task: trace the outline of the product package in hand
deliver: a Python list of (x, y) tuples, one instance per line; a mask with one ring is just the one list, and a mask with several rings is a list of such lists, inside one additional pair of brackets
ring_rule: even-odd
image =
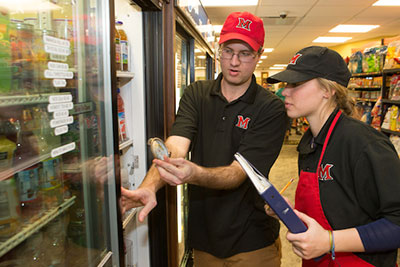
[(148, 140), (148, 144), (154, 157), (161, 160), (164, 160), (164, 156), (170, 157), (169, 156), (169, 152), (163, 141), (159, 138), (155, 137), (156, 138), (151, 138)]

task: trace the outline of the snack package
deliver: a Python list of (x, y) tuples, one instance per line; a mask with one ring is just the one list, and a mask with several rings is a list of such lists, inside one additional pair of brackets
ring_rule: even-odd
[(395, 106), (395, 105), (391, 107), (392, 113), (391, 111), (390, 122), (390, 127), (389, 129), (393, 131), (396, 131), (397, 129), (397, 121), (399, 110), (398, 111), (398, 106)]
[(400, 40), (396, 40), (389, 43), (387, 47), (387, 51), (385, 59), (384, 69), (389, 69), (400, 68)]
[(355, 73), (362, 73), (362, 53), (361, 51), (357, 51), (350, 56), (350, 60), (348, 65), (349, 69), (349, 70), (352, 74)]
[(390, 129), (390, 125), (391, 111), (392, 113), (391, 107), (389, 107), (385, 115), (383, 122), (381, 126), (382, 129)]
[(400, 156), (400, 137), (396, 135), (390, 135), (390, 140), (394, 146), (399, 156)]
[(380, 47), (376, 47), (366, 48), (364, 51), (362, 61), (362, 69), (364, 73), (375, 72), (379, 72), (382, 70), (385, 56), (386, 54), (387, 48), (386, 46), (382, 46)]

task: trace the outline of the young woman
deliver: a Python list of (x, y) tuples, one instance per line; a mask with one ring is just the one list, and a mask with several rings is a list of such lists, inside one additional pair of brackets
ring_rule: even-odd
[[(387, 137), (364, 123), (352, 118), (353, 102), (348, 98), (346, 87), (351, 76), (342, 57), (334, 51), (324, 47), (313, 46), (302, 49), (292, 58), (287, 69), (268, 78), (269, 83), (284, 82), (288, 83), (282, 93), (285, 97), (285, 105), (289, 118), (306, 117), (310, 126), (298, 145), (299, 157), (298, 163), (300, 175), (295, 198), (296, 213), (306, 223), (308, 230), (300, 234), (287, 233), (287, 239), (292, 244), (294, 253), (303, 258), (303, 266), (380, 266), (384, 267), (396, 266), (397, 250), (400, 246), (400, 160), (393, 146)], [(272, 211), (267, 210), (267, 214), (271, 215)]]

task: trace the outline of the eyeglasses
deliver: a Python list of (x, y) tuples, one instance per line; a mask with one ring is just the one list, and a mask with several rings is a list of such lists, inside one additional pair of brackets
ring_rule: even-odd
[(223, 48), (219, 50), (220, 55), (220, 59), (229, 60), (231, 60), (235, 54), (236, 55), (237, 55), (240, 62), (244, 63), (248, 63), (252, 62), (256, 55), (254, 52), (243, 50), (245, 51), (240, 51), (237, 53), (236, 53), (231, 49), (227, 48)]

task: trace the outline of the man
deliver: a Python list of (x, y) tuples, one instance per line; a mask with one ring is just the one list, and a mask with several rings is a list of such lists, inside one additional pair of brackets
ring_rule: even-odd
[[(189, 184), (189, 205), (188, 234), (189, 246), (194, 249), (194, 261), (196, 267), (211, 266), (280, 266), (279, 233), (279, 223), (273, 218), (266, 215), (263, 208), (264, 203), (240, 166), (234, 159), (234, 153), (239, 152), (264, 174), (268, 175), (270, 169), (277, 157), (281, 148), (287, 123), (287, 119), (284, 106), (281, 100), (257, 84), (253, 73), (263, 51), (264, 35), (263, 23), (261, 19), (247, 12), (234, 12), (227, 17), (220, 35), (220, 61), (222, 72), (216, 80), (195, 82), (186, 88), (181, 100), (171, 135), (165, 142), (172, 156), (163, 160), (155, 160), (144, 181), (137, 190), (131, 191), (122, 189), (122, 211), (138, 206), (145, 205), (139, 214), (139, 221), (143, 220), (156, 204), (155, 192), (167, 183), (174, 186), (185, 183)], [(190, 150), (192, 162), (184, 159)]]

